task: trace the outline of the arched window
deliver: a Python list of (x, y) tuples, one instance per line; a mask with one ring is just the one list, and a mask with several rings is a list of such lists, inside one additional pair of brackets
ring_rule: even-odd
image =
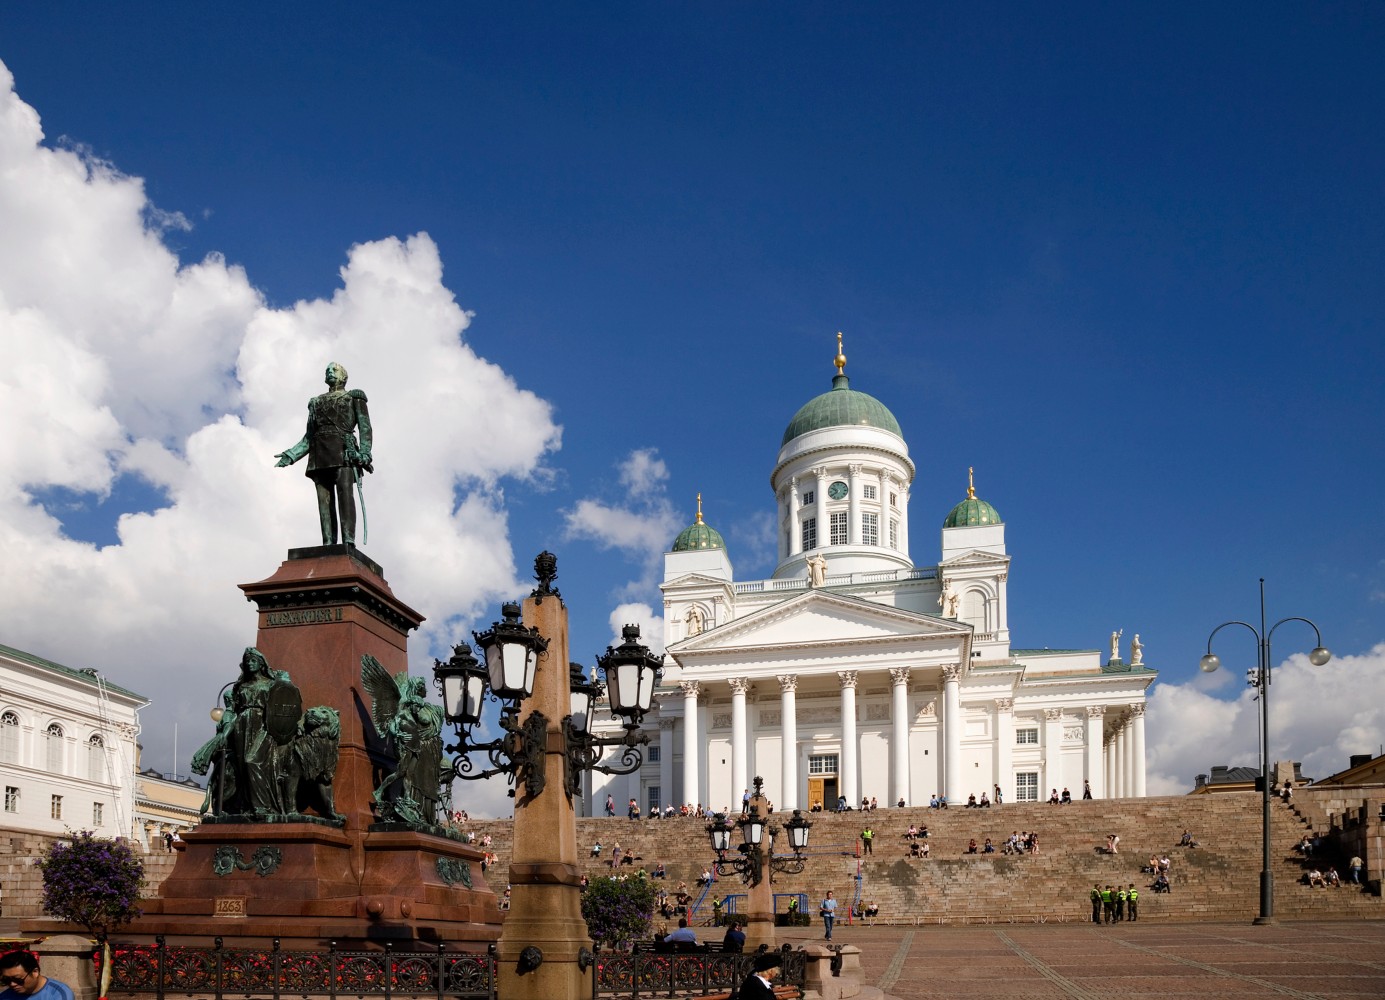
[(64, 733), (62, 727), (57, 723), (52, 723), (47, 728), (45, 733), (46, 749), (45, 757), (48, 770), (57, 773), (64, 773), (64, 745)]
[(978, 589), (970, 589), (962, 594), (960, 613), (961, 620), (973, 626), (977, 632), (988, 632), (992, 631), (990, 619), (990, 602), (984, 592)]
[(20, 721), (16, 712), (6, 711), (0, 717), (0, 761), (7, 763), (19, 763), (19, 729)]
[(104, 740), (100, 733), (91, 734), (87, 742), (87, 778), (96, 781), (108, 781)]

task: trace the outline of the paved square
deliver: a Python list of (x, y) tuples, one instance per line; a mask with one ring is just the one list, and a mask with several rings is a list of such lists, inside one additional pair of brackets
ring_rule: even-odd
[[(1248, 920), (1243, 924), (1001, 924), (937, 927), (838, 927), (833, 942), (860, 946), (866, 981), (903, 1000), (918, 998), (966, 998), (970, 1000), (1020, 1000), (1031, 998), (1214, 1000), (1221, 998), (1285, 997), (1358, 1000), (1385, 998), (1385, 922), (1314, 922), (1255, 927)], [(781, 929), (780, 941), (820, 943), (822, 934), (788, 933)]]

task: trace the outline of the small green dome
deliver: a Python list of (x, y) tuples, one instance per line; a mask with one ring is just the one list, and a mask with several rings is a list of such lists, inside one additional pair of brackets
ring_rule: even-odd
[(986, 501), (970, 496), (956, 505), (946, 518), (943, 527), (948, 528), (996, 524), (1002, 523), (1002, 519), (994, 507)]
[(896, 418), (884, 404), (868, 394), (850, 389), (847, 375), (840, 373), (833, 377), (833, 388), (809, 401), (798, 410), (784, 432), (781, 447), (798, 437), (817, 429), (841, 426), (869, 426), (888, 431), (902, 438), (902, 433)]
[(674, 541), (672, 548), (673, 552), (708, 549), (725, 549), (725, 544), (721, 535), (703, 521), (702, 506), (702, 496), (700, 491), (697, 496), (697, 510), (695, 522), (683, 530)]

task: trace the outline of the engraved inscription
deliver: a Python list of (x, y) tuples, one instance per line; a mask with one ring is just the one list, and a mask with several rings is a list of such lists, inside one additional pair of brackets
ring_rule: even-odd
[(265, 613), (265, 627), (271, 627), (338, 622), (343, 621), (343, 607), (335, 608), (316, 608), (269, 612)]
[(247, 897), (235, 896), (237, 897), (219, 897), (214, 900), (214, 915), (218, 917), (247, 917)]

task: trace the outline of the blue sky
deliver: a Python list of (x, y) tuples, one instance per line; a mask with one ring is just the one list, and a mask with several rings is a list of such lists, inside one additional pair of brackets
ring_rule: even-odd
[[(1256, 733), (1239, 677), (1254, 658), (1249, 640), (1226, 632), (1221, 678), (1195, 676), (1208, 631), (1226, 618), (1256, 616), (1256, 578), (1267, 577), (1271, 616), (1310, 616), (1346, 663), (1302, 681), (1321, 718), (1285, 716), (1283, 752), (1326, 774), (1353, 752), (1379, 752), (1385, 717), (1350, 703), (1385, 688), (1385, 547), (1381, 399), (1385, 186), (1385, 10), (1365, 4), (947, 8), (817, 5), (424, 6), (401, 12), (376, 5), (74, 8), (61, 4), (0, 9), (0, 60), (14, 78), (9, 107), (33, 108), (42, 137), (11, 113), (0, 149), (0, 315), (21, 365), (11, 368), (5, 562), (13, 566), (3, 641), (165, 696), (144, 721), (152, 763), (167, 770), (175, 718), (184, 755), (202, 739), (206, 705), (254, 629), (234, 584), (269, 574), (286, 547), (313, 542), (311, 496), (300, 477), (267, 468), (332, 354), (370, 395), (381, 437), (368, 551), (431, 624), (412, 644), (416, 669), (467, 628), (494, 617), (541, 548), (557, 551), (578, 654), (589, 658), (642, 603), (657, 617), (658, 553), (690, 519), (699, 489), (743, 579), (773, 570), (768, 477), (783, 428), (799, 405), (829, 386), (835, 331), (844, 330), (851, 382), (895, 411), (918, 466), (910, 518), (914, 561), (936, 562), (940, 521), (965, 491), (967, 466), (1008, 524), (1012, 636), (1016, 645), (1103, 648), (1112, 629), (1139, 633), (1168, 690), (1150, 767), (1184, 781), (1215, 763), (1250, 762)], [(1313, 645), (1291, 626), (1278, 636), (1277, 654)], [(29, 365), (68, 379), (23, 380)], [(1186, 720), (1231, 733), (1211, 742)], [(162, 615), (130, 614), (154, 595)]]

